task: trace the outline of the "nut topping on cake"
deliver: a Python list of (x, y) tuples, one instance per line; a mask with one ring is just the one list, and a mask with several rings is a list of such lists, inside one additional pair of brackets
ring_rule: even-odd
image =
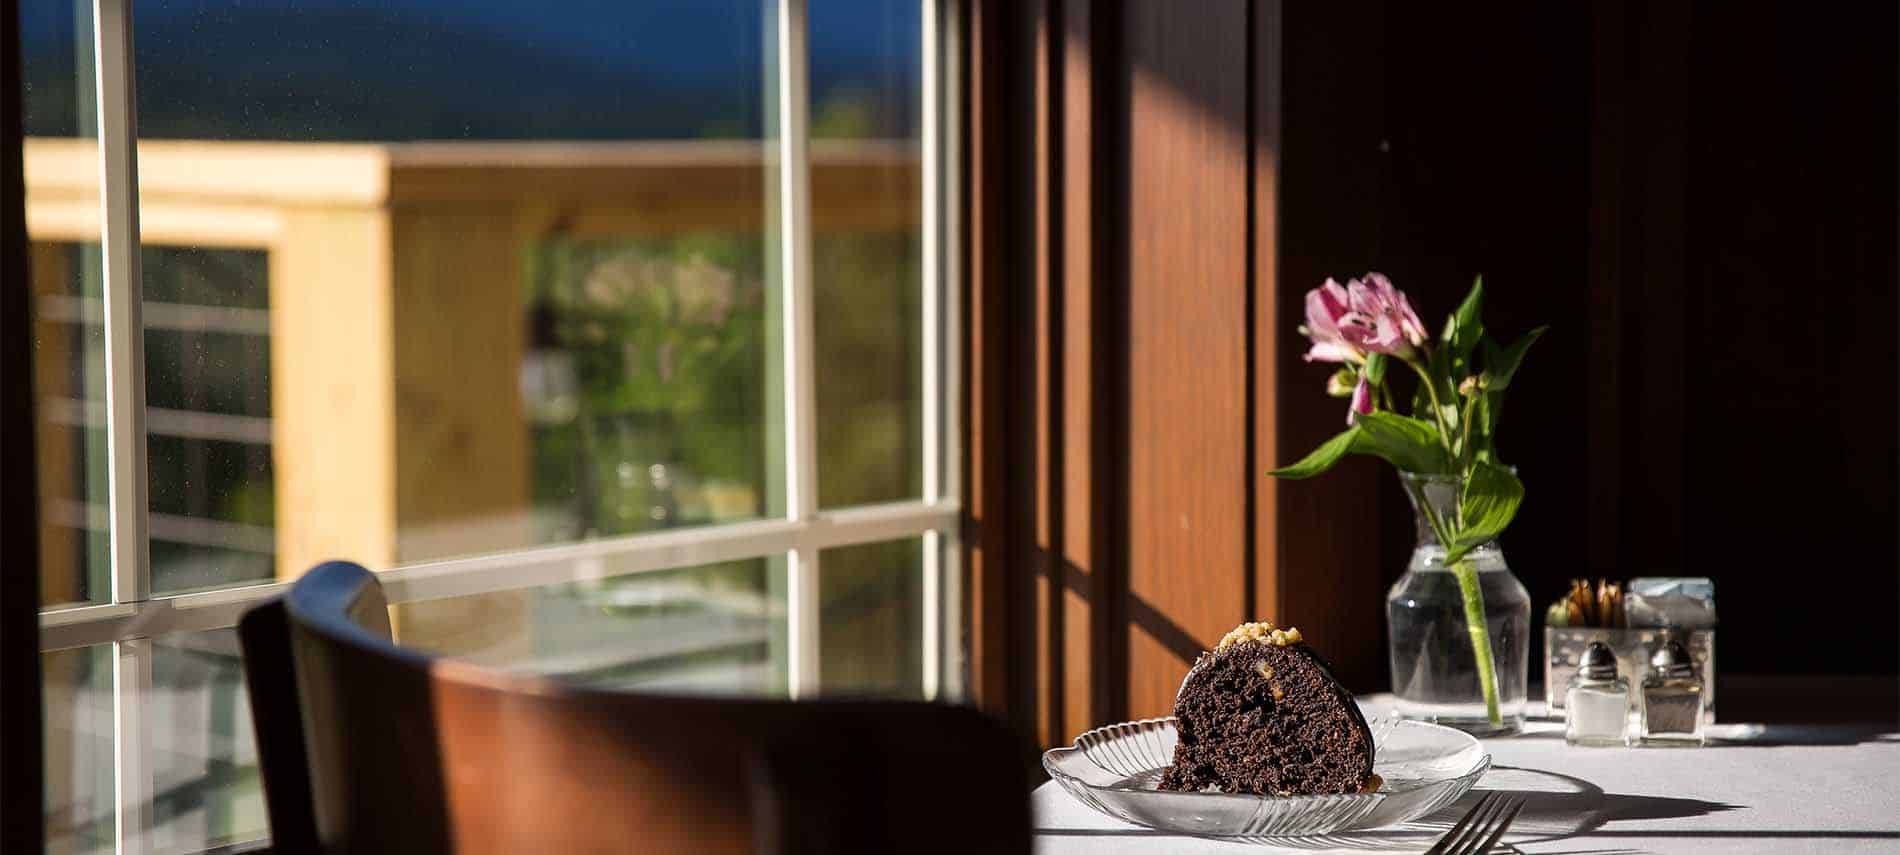
[(1245, 622), (1227, 633), (1220, 641), (1214, 650), (1218, 653), (1238, 644), (1252, 642), (1284, 647), (1303, 642), (1303, 638), (1297, 627), (1289, 627), (1283, 630), (1275, 627), (1271, 622)]

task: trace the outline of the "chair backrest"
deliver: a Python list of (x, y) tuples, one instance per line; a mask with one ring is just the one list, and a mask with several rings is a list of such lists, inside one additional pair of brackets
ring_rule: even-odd
[(331, 562), (308, 572), (282, 600), (254, 608), (239, 625), (275, 850), (279, 853), (392, 852), (412, 853), (627, 852), (678, 853), (1029, 852), (1028, 785), (1009, 729), (970, 709), (927, 703), (701, 698), (592, 690), (435, 657), (391, 644), (381, 588), (371, 573), (353, 564)]

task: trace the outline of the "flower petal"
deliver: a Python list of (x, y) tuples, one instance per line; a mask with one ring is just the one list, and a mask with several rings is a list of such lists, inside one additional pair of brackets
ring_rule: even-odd
[(1312, 348), (1306, 356), (1307, 361), (1344, 362), (1363, 362), (1364, 354), (1344, 337), (1340, 326), (1341, 320), (1348, 315), (1349, 296), (1347, 290), (1329, 278), (1319, 287), (1308, 292), (1305, 301), (1306, 323), (1299, 330), (1312, 340)]
[(1366, 377), (1363, 373), (1353, 391), (1347, 418), (1347, 424), (1351, 425), (1356, 423), (1358, 415), (1369, 414), (1373, 412), (1369, 383)]

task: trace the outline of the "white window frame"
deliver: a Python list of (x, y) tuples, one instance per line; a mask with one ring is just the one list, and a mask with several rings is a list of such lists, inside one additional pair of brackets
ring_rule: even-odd
[[(957, 211), (956, 21), (958, 0), (921, 0), (922, 38), (922, 494), (917, 500), (839, 509), (818, 508), (809, 197), (807, 0), (766, 0), (773, 5), (773, 99), (779, 122), (776, 140), (782, 364), (783, 517), (677, 529), (376, 569), (392, 605), (517, 590), (720, 562), (782, 556), (786, 570), (788, 691), (795, 698), (818, 690), (820, 556), (825, 549), (915, 538), (923, 540), (922, 686), (926, 698), (961, 698), (964, 688), (957, 574), (959, 506), (958, 327)], [(101, 192), (111, 586), (109, 603), (48, 609), (39, 616), (42, 652), (112, 644), (116, 852), (143, 853), (152, 850), (146, 813), (153, 790), (150, 723), (145, 704), (152, 685), (152, 640), (167, 634), (232, 628), (245, 610), (285, 590), (285, 583), (254, 584), (198, 593), (153, 597), (148, 547), (147, 454), (142, 341), (132, 0), (93, 0)]]

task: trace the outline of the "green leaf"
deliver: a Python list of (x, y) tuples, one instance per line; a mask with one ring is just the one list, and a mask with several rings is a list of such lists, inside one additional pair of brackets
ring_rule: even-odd
[(1507, 349), (1499, 349), (1495, 342), (1487, 336), (1484, 341), (1487, 388), (1500, 391), (1508, 387), (1529, 348), (1549, 327), (1541, 325), (1522, 336)]
[(1498, 409), (1502, 407), (1502, 392), (1485, 392), (1476, 399), (1476, 412), (1474, 416), (1474, 433), (1472, 441), (1475, 448), (1473, 456), (1474, 460), (1487, 463), (1498, 463), (1495, 447), (1495, 427)]
[(1488, 391), (1483, 395), (1483, 418), (1473, 427), (1486, 437), (1481, 449), (1485, 454), (1479, 459), (1486, 459), (1490, 462), (1496, 463), (1495, 450), (1496, 429), (1503, 407), (1504, 391)]
[(1309, 478), (1326, 472), (1348, 454), (1364, 454), (1378, 457), (1405, 471), (1439, 475), (1450, 470), (1435, 428), (1427, 422), (1390, 412), (1380, 411), (1358, 417), (1356, 425), (1328, 440), (1298, 462), (1269, 472), (1276, 477), (1295, 479)]
[(1440, 338), (1451, 359), (1450, 367), (1454, 369), (1462, 368), (1478, 345), (1484, 331), (1481, 316), (1483, 297), (1482, 275), (1475, 279), (1472, 288), (1456, 311), (1449, 319)]
[(1446, 563), (1450, 564), (1460, 560), (1473, 549), (1498, 537), (1512, 521), (1522, 501), (1524, 490), (1523, 485), (1509, 469), (1495, 464), (1482, 462), (1474, 465), (1466, 479), (1460, 496), (1459, 527), (1447, 549)]
[(1376, 385), (1383, 383), (1389, 360), (1385, 354), (1375, 353), (1369, 355), (1365, 364), (1365, 374), (1371, 384)]
[(1359, 416), (1356, 428), (1359, 435), (1348, 452), (1375, 455), (1405, 471), (1427, 474), (1442, 474), (1450, 469), (1435, 426), (1428, 422), (1385, 411)]
[(1482, 416), (1474, 426), (1475, 431), (1483, 436), (1477, 459), (1497, 463), (1495, 451), (1496, 430), (1503, 407), (1504, 395), (1529, 348), (1549, 327), (1541, 325), (1522, 336), (1507, 349), (1501, 348), (1488, 336), (1485, 340), (1485, 386), (1480, 411)]
[(1351, 451), (1360, 434), (1360, 426), (1354, 426), (1330, 439), (1296, 463), (1273, 470), (1269, 474), (1275, 477), (1294, 479), (1306, 479), (1325, 472)]
[[(1448, 379), (1451, 375), (1450, 365), (1452, 361), (1448, 346), (1432, 349), (1424, 367), (1425, 376), (1441, 379), (1432, 382), (1437, 382), (1440, 402), (1448, 402), (1455, 393), (1455, 389), (1446, 386), (1445, 382), (1439, 381)], [(1413, 415), (1428, 420), (1433, 418), (1428, 391), (1422, 380), (1415, 388), (1413, 403)]]

